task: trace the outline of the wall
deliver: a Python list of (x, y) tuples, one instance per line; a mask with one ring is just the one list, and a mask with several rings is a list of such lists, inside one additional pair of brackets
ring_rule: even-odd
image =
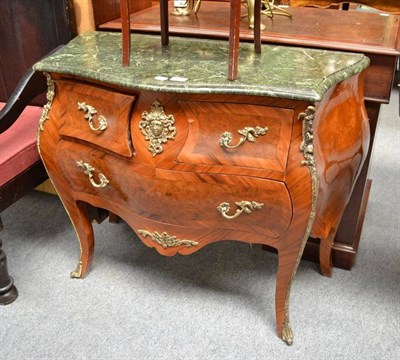
[(75, 35), (75, 25), (72, 0), (0, 0), (0, 101), (7, 101), (20, 79), (28, 68), (53, 49), (60, 45), (68, 42)]

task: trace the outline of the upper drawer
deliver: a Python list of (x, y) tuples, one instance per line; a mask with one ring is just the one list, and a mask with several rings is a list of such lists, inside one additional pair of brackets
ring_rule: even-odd
[(57, 95), (60, 99), (61, 103), (66, 105), (60, 111), (60, 134), (66, 136), (75, 138), (89, 142), (126, 157), (132, 156), (133, 152), (130, 136), (129, 123), (131, 108), (134, 101), (135, 97), (114, 91), (86, 84), (72, 82), (65, 80), (61, 80), (57, 82)]
[(181, 101), (180, 105), (184, 109), (189, 125), (189, 131), (187, 140), (177, 159), (179, 162), (215, 165), (226, 165), (248, 167), (272, 170), (280, 172), (285, 171), (291, 137), (293, 110), (267, 106), (246, 104), (228, 103), (197, 102)]

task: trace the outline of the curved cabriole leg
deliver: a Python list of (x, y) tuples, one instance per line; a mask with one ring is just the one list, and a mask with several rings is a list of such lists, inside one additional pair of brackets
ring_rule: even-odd
[(80, 243), (80, 259), (77, 267), (75, 271), (71, 272), (71, 278), (83, 278), (86, 274), (90, 267), (92, 260), (94, 249), (94, 238), (93, 229), (87, 206), (84, 202), (80, 202), (70, 201), (62, 198), (63, 203), (65, 208), (68, 213)]
[(0, 305), (6, 305), (12, 303), (18, 297), (18, 293), (16, 288), (13, 282), (13, 279), (9, 276), (7, 266), (7, 259), (4, 251), (1, 249), (2, 243), (0, 239)]
[(84, 277), (90, 267), (94, 249), (94, 238), (90, 215), (89, 214), (88, 207), (85, 203), (76, 201), (70, 185), (61, 174), (63, 173), (58, 164), (57, 147), (60, 141), (60, 136), (58, 127), (60, 119), (62, 119), (65, 110), (59, 94), (56, 96), (58, 89), (56, 82), (49, 74), (45, 74), (47, 78), (48, 91), (47, 92), (47, 103), (44, 107), (44, 110), (39, 122), (37, 142), (39, 153), (42, 159), (48, 174), (69, 216), (79, 240), (80, 246), (80, 259), (76, 270), (71, 273), (71, 277), (76, 278), (80, 278)]
[(296, 252), (292, 248), (291, 251), (285, 250), (280, 250), (279, 255), (279, 262), (277, 275), (276, 294), (276, 314), (277, 334), (286, 344), (291, 345), (293, 342), (293, 335), (289, 321), (289, 305), (291, 284), (297, 270), (298, 262), (298, 255), (300, 251), (300, 247)]

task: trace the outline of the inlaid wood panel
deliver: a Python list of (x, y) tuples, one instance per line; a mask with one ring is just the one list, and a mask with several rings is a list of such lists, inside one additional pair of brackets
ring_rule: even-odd
[[(179, 101), (180, 106), (184, 109), (189, 125), (188, 139), (178, 157), (179, 162), (219, 165), (239, 166), (268, 169), (280, 172), (284, 172), (287, 160), (292, 128), (293, 110), (264, 106), (229, 103), (191, 102)], [(221, 145), (221, 140), (227, 132), (232, 136), (232, 140)], [(230, 146), (237, 146), (240, 141), (241, 145), (235, 148), (227, 148), (226, 143)], [(257, 127), (264, 131), (257, 135)], [(254, 131), (242, 131), (251, 127)], [(222, 122), (221, 119), (228, 119)]]
[(319, 188), (317, 212), (312, 231), (311, 236), (321, 239), (320, 257), (326, 257), (321, 260), (321, 271), (326, 275), (330, 275), (332, 270), (332, 251), (334, 238), (346, 206), (350, 198), (355, 182), (361, 171), (368, 152), (370, 137), (370, 130), (368, 118), (363, 99), (363, 81), (365, 73), (356, 78), (347, 79), (334, 88), (330, 90), (325, 99), (321, 103), (315, 117), (314, 128), (315, 147), (317, 164), (324, 164), (319, 168)]
[[(319, 106), (315, 117), (314, 128), (316, 157), (318, 164), (325, 164), (319, 168), (319, 181), (320, 187), (316, 219), (313, 226), (312, 237), (327, 238), (332, 231), (332, 227), (336, 228), (350, 196), (353, 185), (360, 172), (368, 151), (370, 136), (370, 132), (367, 114), (363, 102), (363, 74), (359, 79), (353, 78), (344, 81), (330, 91), (324, 100)], [(356, 96), (348, 96), (352, 93)]]
[[(392, 15), (382, 17), (379, 12), (374, 13), (363, 11), (343, 11), (302, 7), (290, 7), (293, 18), (277, 17), (272, 21), (268, 19), (262, 19), (267, 29), (260, 34), (264, 43), (339, 50), (363, 53), (371, 59), (370, 66), (366, 69), (365, 86), (366, 106), (370, 122), (371, 137), (370, 149), (349, 201), (336, 235), (334, 261), (335, 266), (350, 270), (354, 264), (360, 241), (360, 237), (368, 200), (371, 181), (368, 177), (370, 160), (376, 126), (378, 122), (379, 111), (381, 103), (389, 103), (399, 51), (399, 37), (400, 17)], [(170, 17), (170, 33), (176, 35), (209, 38), (228, 39), (229, 19), (226, 15), (229, 11), (229, 3), (219, 1), (203, 1), (201, 9), (197, 16), (177, 17)], [(159, 8), (156, 6), (131, 15), (131, 27), (134, 31), (149, 33), (159, 33)], [(249, 41), (253, 39), (253, 32), (248, 29), (247, 18), (243, 18), (239, 37)], [(310, 237), (307, 259), (313, 260), (318, 258), (318, 244)], [(397, 11), (399, 0), (384, 1), (370, 0), (370, 4), (378, 2), (389, 11)], [(99, 26), (103, 29), (121, 29), (121, 23), (119, 18)], [(280, 178), (275, 174), (240, 168), (242, 173)], [(203, 166), (203, 170), (223, 171), (212, 165)], [(185, 169), (190, 167), (185, 163)], [(318, 1), (326, 3), (330, 1)]]
[[(292, 203), (285, 184), (281, 182), (229, 175), (218, 175), (187, 172), (167, 171), (160, 171), (151, 167), (133, 163), (112, 156), (86, 146), (62, 140), (57, 147), (56, 159), (60, 167), (61, 172), (70, 185), (72, 190), (78, 193), (84, 193), (100, 197), (104, 203), (105, 208), (109, 202), (116, 203), (139, 216), (160, 222), (183, 226), (206, 227), (237, 230), (260, 233), (275, 239), (285, 232), (289, 225), (292, 217)], [(218, 210), (218, 206), (223, 203), (229, 203), (231, 209), (226, 213), (231, 217), (241, 208), (234, 204), (242, 201), (256, 202), (262, 204), (261, 208), (249, 212), (243, 211), (236, 219), (226, 219)], [(94, 180), (99, 183), (99, 173), (103, 174), (109, 182), (106, 186), (99, 188), (93, 187), (83, 169), (77, 166), (77, 161), (82, 161), (89, 164), (94, 168), (93, 172)]]
[[(187, 138), (188, 126), (184, 112), (177, 100), (177, 94), (142, 91), (140, 94), (131, 118), (131, 136), (135, 152), (134, 160), (139, 163), (160, 168), (170, 169), (175, 166), (175, 161)], [(164, 113), (164, 116), (171, 119), (170, 124), (165, 127), (166, 135), (160, 136), (166, 140), (160, 141), (161, 148), (159, 150), (160, 152), (155, 154), (152, 150), (150, 139), (146, 139), (146, 132), (144, 128), (145, 114), (151, 117), (156, 103), (159, 111)]]
[[(105, 89), (101, 83), (87, 83), (82, 94), (81, 80), (71, 77), (72, 86), (56, 85), (47, 95), (52, 102), (50, 111), (41, 123), (43, 130), (39, 134), (40, 151), (49, 174), (75, 227), (80, 243), (81, 257), (73, 277), (84, 277), (91, 264), (94, 246), (94, 237), (89, 210), (90, 206), (100, 207), (113, 212), (125, 220), (144, 243), (164, 255), (189, 254), (213, 242), (224, 240), (236, 240), (272, 246), (278, 250), (279, 258), (276, 288), (276, 324), (278, 336), (288, 343), (292, 344), (292, 334), (289, 322), (289, 299), (291, 285), (310, 231), (315, 235), (323, 237), (321, 249), (321, 269), (326, 275), (330, 274), (333, 237), (365, 155), (369, 137), (368, 124), (362, 102), (362, 76), (355, 75), (350, 79), (333, 86), (321, 103), (310, 104), (305, 101), (245, 95), (190, 94), (156, 91), (143, 91), (110, 85), (113, 89)], [(119, 122), (128, 123), (134, 151), (130, 157), (124, 157), (96, 139), (83, 137), (75, 132), (75, 124), (81, 121), (74, 107), (67, 109), (69, 101), (77, 94), (89, 95), (99, 108), (112, 99), (117, 103), (134, 102), (130, 116), (125, 112)], [(214, 147), (222, 129), (232, 130), (254, 118), (272, 129), (271, 143), (262, 143), (261, 149), (253, 151), (247, 149), (243, 158), (234, 152), (218, 153), (219, 147)], [(173, 136), (161, 142), (159, 129), (165, 119)], [(143, 132), (143, 121), (155, 131), (147, 137)], [(150, 139), (160, 140), (158, 150), (154, 152)], [(262, 167), (275, 167), (275, 173), (281, 171), (281, 179), (277, 178), (273, 171)], [(113, 135), (126, 138), (125, 124), (123, 130)], [(125, 106), (118, 106), (109, 111), (114, 115)], [(188, 163), (178, 162), (182, 153), (187, 159)], [(200, 154), (201, 161), (196, 163), (195, 154)], [(60, 83), (59, 76), (53, 73), (56, 83)]]
[(135, 96), (124, 94), (99, 87), (95, 87), (82, 83), (75, 83), (65, 80), (59, 80), (57, 83), (57, 90), (60, 94), (60, 98), (56, 99), (64, 104), (60, 110), (59, 121), (61, 135), (89, 142), (104, 149), (127, 157), (132, 156), (133, 151), (130, 136), (129, 122)]

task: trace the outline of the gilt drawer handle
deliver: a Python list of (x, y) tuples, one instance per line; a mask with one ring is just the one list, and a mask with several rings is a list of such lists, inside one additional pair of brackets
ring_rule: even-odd
[(104, 174), (100, 173), (98, 175), (99, 183), (96, 182), (93, 177), (93, 173), (96, 169), (90, 165), (91, 164), (85, 163), (81, 160), (76, 162), (77, 166), (83, 169), (83, 173), (87, 175), (88, 175), (90, 181), (93, 187), (98, 188), (102, 188), (106, 186), (109, 182), (109, 181)]
[(230, 204), (226, 202), (220, 204), (217, 208), (217, 209), (225, 219), (234, 219), (236, 218), (244, 212), (244, 213), (249, 214), (254, 210), (261, 209), (264, 204), (253, 201), (241, 201), (239, 202), (235, 202), (235, 203), (238, 207), (235, 214), (231, 215), (227, 215), (230, 209)]
[(83, 110), (86, 114), (85, 114), (84, 118), (88, 120), (89, 126), (93, 131), (103, 131), (107, 128), (108, 122), (107, 124), (107, 120), (103, 115), (99, 115), (98, 120), (98, 125), (97, 127), (94, 125), (93, 118), (97, 111), (93, 106), (89, 105), (84, 102), (78, 102), (78, 108), (79, 110)]
[(262, 127), (256, 126), (255, 128), (251, 127), (245, 127), (244, 129), (238, 130), (238, 133), (243, 136), (239, 140), (239, 142), (235, 145), (231, 145), (232, 140), (233, 136), (231, 132), (225, 132), (220, 136), (219, 143), (223, 148), (233, 149), (238, 147), (243, 144), (246, 140), (250, 142), (255, 142), (257, 137), (265, 135), (268, 130), (268, 127)]

